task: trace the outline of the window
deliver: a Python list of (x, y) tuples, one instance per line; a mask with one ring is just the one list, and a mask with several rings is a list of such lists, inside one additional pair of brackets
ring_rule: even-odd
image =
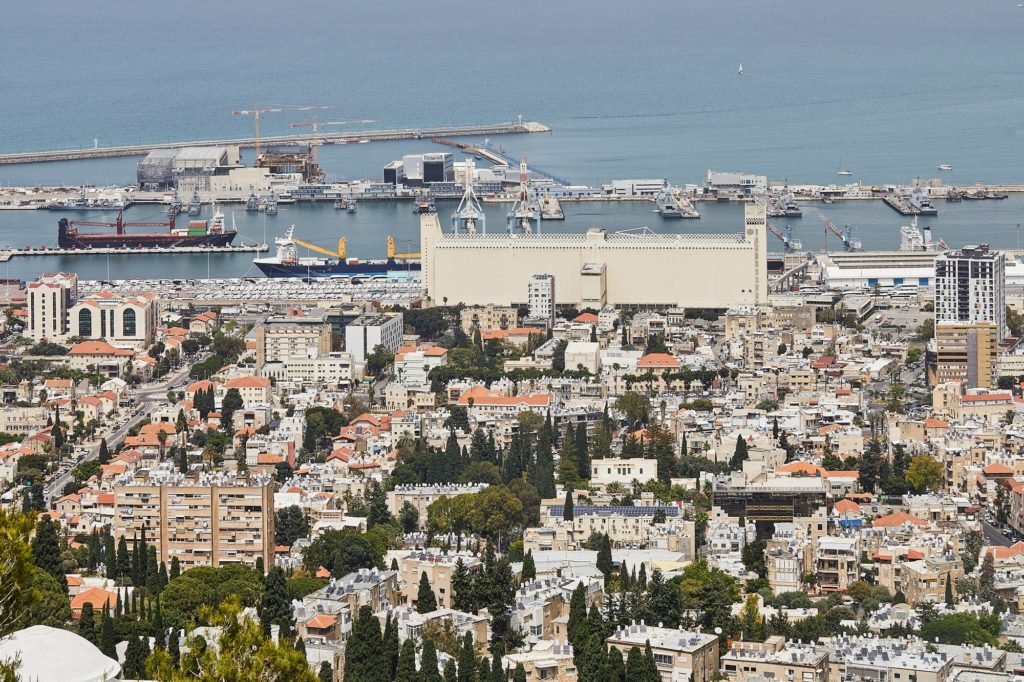
[(136, 334), (136, 310), (129, 308), (123, 312), (122, 327), (122, 336), (134, 337)]
[(79, 335), (83, 337), (92, 337), (92, 311), (86, 308), (79, 311)]

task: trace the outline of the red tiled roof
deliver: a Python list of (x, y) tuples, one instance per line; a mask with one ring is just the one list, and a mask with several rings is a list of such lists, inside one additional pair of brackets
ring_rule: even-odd
[(917, 526), (928, 526), (927, 521), (902, 511), (898, 511), (888, 515), (875, 518), (873, 522), (873, 526), (878, 527), (892, 527), (910, 523)]

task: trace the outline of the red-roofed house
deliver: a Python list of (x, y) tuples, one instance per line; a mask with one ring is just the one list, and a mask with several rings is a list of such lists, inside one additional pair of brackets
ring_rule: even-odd
[(257, 405), (269, 405), (271, 401), (271, 389), (270, 380), (266, 378), (254, 376), (248, 376), (246, 377), (240, 377), (227, 381), (223, 386), (224, 393), (231, 389), (237, 389), (246, 406)]
[(68, 354), (68, 367), (84, 371), (96, 371), (109, 376), (116, 376), (122, 373), (126, 365), (131, 362), (135, 351), (123, 348), (117, 348), (104, 341), (84, 341), (71, 347)]
[(929, 523), (925, 520), (901, 511), (897, 511), (885, 516), (875, 518), (872, 523), (873, 527), (880, 528), (894, 528), (906, 525), (921, 527), (926, 527)]
[(500, 414), (517, 415), (521, 412), (530, 410), (543, 414), (553, 405), (553, 395), (546, 393), (540, 393), (528, 395), (506, 396), (493, 392), (482, 386), (476, 386), (460, 394), (458, 404), (467, 407), (470, 413), (475, 416), (487, 414)]
[(105, 602), (112, 612), (115, 608), (118, 600), (118, 595), (116, 591), (110, 591), (97, 587), (80, 590), (71, 601), (72, 614), (76, 618), (80, 617), (82, 609), (86, 603), (92, 604), (93, 610), (99, 613), (103, 608)]

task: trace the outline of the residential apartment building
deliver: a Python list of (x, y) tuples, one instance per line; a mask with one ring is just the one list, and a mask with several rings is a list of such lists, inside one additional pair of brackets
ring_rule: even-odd
[(256, 328), (256, 352), (257, 366), (261, 371), (267, 363), (283, 363), (293, 358), (303, 358), (318, 357), (331, 353), (331, 328), (326, 315), (321, 311), (304, 312), (292, 310), (289, 314), (270, 316)]
[(591, 485), (598, 489), (602, 489), (613, 483), (628, 487), (635, 481), (642, 484), (657, 478), (657, 461), (653, 459), (637, 459), (606, 458), (602, 459), (594, 459), (591, 464)]
[(649, 641), (662, 682), (711, 682), (719, 673), (719, 640), (718, 635), (660, 627), (648, 626), (641, 622), (617, 630), (606, 639), (606, 645), (619, 649), (625, 659), (631, 648), (636, 647), (642, 651)]
[(578, 678), (572, 645), (545, 641), (537, 643), (529, 652), (507, 654), (502, 659), (502, 664), (505, 669), (505, 676), (510, 679), (518, 665), (522, 665), (525, 672), (527, 682), (575, 682)]
[(472, 306), (462, 309), (460, 316), (460, 325), (464, 333), (471, 335), (474, 329), (484, 330), (495, 329), (508, 329), (518, 326), (518, 311), (515, 307), (505, 306), (485, 305), (487, 306)]
[(744, 682), (748, 680), (790, 680), (804, 682), (827, 682), (829, 678), (829, 652), (825, 647), (814, 643), (788, 642), (781, 636), (775, 635), (762, 642), (733, 642), (730, 649), (721, 658), (722, 671), (729, 679)]
[(555, 277), (550, 274), (534, 274), (528, 282), (527, 298), (529, 309), (528, 317), (532, 319), (544, 319), (553, 324), (555, 312)]
[(426, 529), (427, 514), (429, 505), (441, 497), (453, 497), (461, 495), (477, 493), (488, 487), (484, 484), (410, 484), (397, 486), (387, 494), (387, 502), (389, 510), (393, 515), (398, 516), (403, 506), (407, 501), (419, 514), (419, 529)]
[(27, 287), (28, 321), (25, 334), (34, 341), (47, 340), (58, 342), (65, 340), (69, 335), (69, 327), (68, 312), (77, 298), (78, 282), (77, 275), (72, 273), (42, 274), (37, 281), (30, 283)]
[(441, 608), (452, 608), (453, 593), (451, 580), (459, 559), (470, 572), (476, 572), (482, 561), (468, 552), (458, 553), (447, 553), (429, 548), (424, 550), (412, 552), (398, 559), (400, 589), (402, 602), (413, 607), (417, 604), (418, 590), (422, 574), (426, 574), (435, 595), (437, 606)]
[(824, 645), (829, 651), (829, 679), (875, 682), (947, 682), (952, 676), (954, 661), (951, 656), (919, 639), (895, 639), (866, 636), (838, 635), (830, 640), (822, 640)]
[(923, 559), (904, 561), (894, 567), (896, 571), (895, 580), (899, 591), (905, 595), (907, 603), (913, 606), (924, 602), (941, 603), (945, 600), (946, 583), (951, 581), (955, 587), (957, 579), (964, 577), (963, 562), (959, 557), (949, 554), (945, 556), (929, 557)]
[(1003, 253), (990, 250), (987, 244), (965, 246), (958, 250), (951, 250), (935, 257), (935, 322), (936, 328), (943, 323), (968, 323), (987, 322), (995, 325), (995, 342), (1002, 340), (1006, 326), (1005, 307), (1005, 257)]
[(316, 384), (316, 386), (340, 389), (349, 388), (354, 378), (353, 358), (348, 352), (332, 352), (320, 355), (317, 349), (316, 351), (300, 356), (292, 356), (283, 361), (267, 362), (262, 365), (261, 376), (272, 379), (278, 383), (289, 382), (300, 385)]
[(860, 546), (858, 537), (842, 537), (826, 536), (818, 540), (815, 556), (815, 571), (817, 575), (817, 586), (824, 591), (846, 591), (851, 584), (859, 580), (860, 562)]
[(254, 568), (259, 557), (265, 566), (274, 566), (274, 529), (273, 482), (269, 477), (221, 472), (181, 474), (168, 465), (152, 470), (140, 470), (136, 475), (128, 474), (117, 479), (113, 487), (115, 509), (112, 529), (115, 536), (131, 539), (145, 531), (147, 540), (156, 547), (158, 561), (168, 563), (176, 557), (183, 570), (196, 566), (221, 566), (237, 562)]
[(360, 316), (345, 327), (345, 350), (350, 353), (356, 365), (361, 366), (365, 364), (367, 355), (371, 354), (379, 346), (392, 353), (396, 352), (401, 345), (404, 328), (403, 317), (401, 313), (392, 313), (388, 314), (368, 314)]
[(361, 569), (337, 579), (331, 578), (326, 586), (304, 597), (301, 605), (293, 609), (298, 635), (307, 641), (312, 640), (319, 642), (346, 642), (350, 633), (361, 606), (368, 606), (376, 613), (394, 608), (399, 602), (398, 575), (397, 571), (382, 571), (375, 569)]
[(994, 323), (985, 321), (972, 322), (974, 323), (950, 322), (938, 322), (935, 327), (936, 364), (935, 373), (935, 383), (957, 382), (968, 388), (995, 388), (998, 380), (999, 369), (998, 356), (998, 333)]

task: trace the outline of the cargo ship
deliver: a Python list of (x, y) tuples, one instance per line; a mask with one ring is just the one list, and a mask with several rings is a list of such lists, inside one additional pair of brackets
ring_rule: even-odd
[[(418, 259), (389, 256), (387, 260), (363, 260), (345, 257), (345, 238), (340, 239), (337, 253), (294, 238), (294, 226), (290, 226), (284, 237), (275, 237), (276, 252), (274, 256), (255, 258), (253, 262), (267, 278), (304, 277), (326, 277), (387, 276), (393, 273), (418, 274), (422, 267)], [(299, 257), (298, 252), (299, 245), (324, 254), (330, 257)], [(393, 242), (388, 241), (391, 246), (393, 252)]]
[[(190, 220), (185, 228), (176, 226), (174, 216), (167, 222), (124, 222), (123, 212), (119, 212), (116, 222), (72, 221), (62, 218), (58, 223), (58, 244), (60, 248), (78, 249), (99, 248), (126, 248), (224, 246), (231, 244), (237, 234), (236, 229), (224, 230), (224, 214), (216, 209), (212, 220)], [(79, 228), (88, 226), (114, 228), (114, 233), (82, 232)], [(128, 232), (128, 227), (166, 228), (166, 232)]]

